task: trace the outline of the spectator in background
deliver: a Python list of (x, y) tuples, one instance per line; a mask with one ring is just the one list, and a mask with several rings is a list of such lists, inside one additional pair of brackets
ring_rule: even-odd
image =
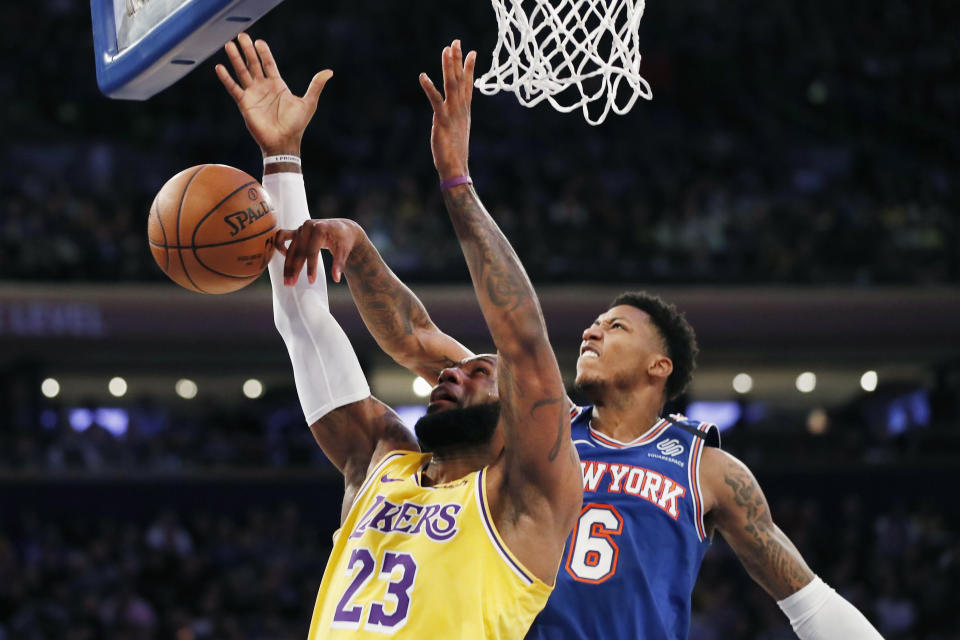
[[(193, 543), (169, 554), (147, 544), (153, 524), (124, 520), (19, 516), (0, 527), (0, 639), (39, 640), (53, 637), (86, 640), (105, 638), (225, 640), (303, 637), (315, 594), (315, 576), (327, 561), (329, 537), (301, 518), (293, 505), (240, 514), (199, 509), (185, 514), (177, 526)], [(957, 640), (960, 618), (956, 605), (956, 585), (960, 583), (960, 514), (953, 504), (948, 512), (926, 505), (879, 511), (867, 508), (856, 495), (840, 495), (838, 517), (810, 512), (807, 506), (786, 499), (774, 500), (772, 509), (806, 557), (814, 558), (841, 593), (881, 623), (886, 640)], [(775, 604), (750, 585), (733, 552), (720, 540), (705, 557), (695, 593), (690, 640), (780, 640), (795, 637)], [(889, 556), (883, 549), (883, 524), (891, 518), (904, 520), (915, 533), (904, 540), (900, 556)], [(164, 522), (170, 516), (160, 512), (152, 522)]]

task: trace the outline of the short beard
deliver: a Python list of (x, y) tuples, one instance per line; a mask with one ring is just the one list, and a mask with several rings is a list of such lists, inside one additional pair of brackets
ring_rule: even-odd
[(594, 379), (591, 379), (580, 382), (575, 382), (574, 387), (574, 393), (587, 399), (591, 403), (595, 405), (602, 395), (607, 386), (604, 382)]
[(500, 406), (499, 402), (439, 411), (421, 417), (414, 426), (422, 451), (432, 452), (440, 456), (452, 452), (477, 448), (489, 443), (495, 432), (499, 420)]

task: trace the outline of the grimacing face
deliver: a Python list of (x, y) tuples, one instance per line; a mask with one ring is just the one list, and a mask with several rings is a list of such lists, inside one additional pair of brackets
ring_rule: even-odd
[(428, 414), (449, 409), (462, 408), (495, 402), (499, 400), (497, 381), (497, 354), (481, 354), (462, 360), (455, 365), (444, 369), (440, 374), (436, 385), (431, 392), (427, 409)]
[(642, 382), (648, 368), (652, 363), (666, 354), (666, 345), (647, 313), (630, 305), (618, 305), (601, 314), (583, 333), (577, 365), (576, 385), (580, 388), (630, 387)]

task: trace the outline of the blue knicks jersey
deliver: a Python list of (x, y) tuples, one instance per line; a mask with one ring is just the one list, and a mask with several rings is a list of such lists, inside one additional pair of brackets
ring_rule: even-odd
[(582, 512), (565, 548), (554, 591), (525, 638), (537, 640), (577, 639), (686, 640), (689, 627), (691, 594), (704, 554), (710, 543), (704, 528), (698, 471), (703, 446), (719, 446), (719, 434), (715, 425), (693, 422), (678, 414), (658, 421), (651, 429), (631, 443), (620, 443), (590, 429), (591, 406), (575, 410), (571, 432), (583, 467), (584, 495)]

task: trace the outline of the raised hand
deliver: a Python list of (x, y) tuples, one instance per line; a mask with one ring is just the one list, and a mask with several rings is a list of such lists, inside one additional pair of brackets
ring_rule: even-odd
[(240, 33), (237, 38), (238, 46), (232, 41), (225, 44), (225, 49), (236, 76), (236, 81), (222, 64), (216, 65), (215, 70), (219, 79), (238, 105), (249, 131), (265, 155), (290, 154), (299, 155), (302, 136), (316, 110), (318, 99), (326, 83), (333, 74), (329, 69), (321, 71), (313, 77), (303, 97), (298, 97), (292, 93), (280, 75), (276, 63), (266, 42), (262, 40), (253, 41), (246, 33)]
[(289, 285), (295, 284), (306, 261), (308, 281), (312, 284), (316, 281), (318, 268), (319, 252), (323, 249), (330, 251), (333, 259), (331, 270), (331, 276), (335, 282), (340, 282), (345, 265), (358, 239), (363, 232), (358, 223), (345, 219), (322, 219), (305, 221), (298, 230), (279, 230), (275, 238), (275, 246), (285, 256), (284, 269), (284, 284)]
[(431, 147), (436, 168), (442, 180), (468, 175), (468, 160), (471, 106), (476, 52), (471, 50), (464, 61), (460, 41), (455, 39), (450, 46), (444, 48), (442, 55), (443, 83), (445, 97), (438, 91), (426, 73), (419, 75), (420, 83), (432, 105), (434, 113), (431, 137)]

